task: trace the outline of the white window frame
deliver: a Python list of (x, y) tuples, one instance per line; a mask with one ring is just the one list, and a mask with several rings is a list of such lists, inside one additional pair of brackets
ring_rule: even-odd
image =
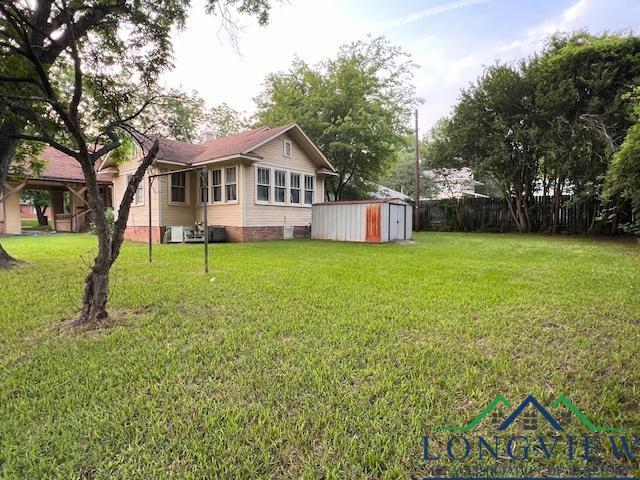
[[(145, 185), (144, 187), (146, 177), (143, 177), (134, 195), (133, 201), (131, 206), (145, 206)], [(130, 180), (134, 175), (134, 173), (127, 173), (125, 176), (125, 191), (127, 191)], [(141, 202), (137, 198), (138, 192), (141, 192)]]
[[(304, 194), (303, 203), (305, 205), (312, 206), (315, 200), (315, 199), (316, 184), (315, 175), (309, 175), (305, 174), (304, 177), (304, 181), (303, 190)], [(307, 203), (306, 198), (307, 191), (312, 193), (312, 199), (311, 203)], [(307, 179), (310, 178), (312, 182), (312, 187), (311, 189), (307, 189)]]
[[(289, 158), (293, 157), (292, 156), (293, 150), (293, 142), (290, 140), (284, 139), (283, 144), (283, 156)], [(289, 146), (289, 154), (287, 154), (287, 146)]]
[[(309, 177), (313, 178), (313, 200), (315, 201), (317, 195), (316, 190), (317, 181), (315, 173), (305, 172), (277, 167), (261, 164), (256, 164), (254, 167), (254, 203), (260, 205), (283, 206), (298, 208), (311, 208), (312, 204), (305, 203), (305, 177)], [(268, 185), (258, 183), (258, 169), (263, 169), (269, 171), (269, 200), (267, 201), (258, 199), (258, 187)], [(285, 172), (285, 202), (277, 202), (275, 194), (276, 188), (283, 188), (275, 186), (275, 171)], [(300, 196), (299, 195), (300, 203), (293, 203), (291, 200), (291, 175), (298, 175), (300, 180), (299, 188)]]
[[(279, 169), (273, 169), (273, 203), (282, 205), (287, 204), (288, 186), (288, 178), (289, 172), (285, 170)], [(284, 189), (283, 201), (278, 201), (276, 195), (276, 189)], [(284, 174), (284, 185), (277, 185), (277, 177), (278, 173)]]
[[(200, 169), (197, 173), (197, 183), (198, 181), (197, 189), (198, 193), (197, 202), (200, 205), (204, 205), (205, 202), (202, 201), (202, 192), (203, 188), (202, 183), (202, 170)], [(209, 189), (210, 183), (210, 172), (208, 169), (206, 172), (207, 187), (206, 189), (207, 197), (207, 201), (211, 198)], [(211, 202), (207, 202), (208, 205)]]
[[(256, 165), (255, 170), (255, 203), (260, 204), (270, 204), (273, 198), (272, 185), (272, 168), (265, 166), (260, 165)], [(267, 170), (269, 173), (269, 184), (258, 184), (259, 174), (259, 170)], [(258, 187), (268, 187), (267, 191), (269, 195), (269, 200), (260, 200), (258, 197)]]
[[(210, 186), (211, 190), (211, 204), (217, 204), (224, 203), (224, 184), (223, 179), (224, 169), (220, 168), (215, 168), (211, 170), (211, 182)], [(220, 172), (220, 183), (218, 184), (214, 183), (214, 172)], [(220, 199), (216, 201), (214, 193), (216, 187), (220, 188)]]
[[(303, 206), (303, 192), (302, 185), (304, 174), (297, 172), (293, 171), (289, 171), (288, 174), (289, 187), (288, 190), (288, 203), (292, 206), (297, 206), (295, 207)], [(298, 190), (298, 202), (293, 202), (291, 199), (291, 195), (293, 190)], [(292, 176), (298, 176), (298, 188), (293, 188)]]
[[(233, 165), (235, 166), (223, 167), (224, 173), (224, 199), (225, 203), (233, 204), (237, 204), (239, 196), (238, 181), (238, 165)], [(235, 199), (231, 200), (228, 199), (227, 191), (227, 187), (232, 185), (235, 186)], [(232, 183), (228, 183), (227, 172), (229, 169), (233, 169), (235, 172), (235, 181)]]
[[(184, 171), (182, 172), (167, 172), (170, 173), (168, 180), (168, 205), (174, 205), (179, 206), (190, 205), (190, 186), (189, 188), (190, 181), (189, 172)], [(173, 182), (172, 184), (173, 173), (180, 173), (184, 174), (185, 180), (185, 202), (177, 201), (172, 200), (172, 194)]]

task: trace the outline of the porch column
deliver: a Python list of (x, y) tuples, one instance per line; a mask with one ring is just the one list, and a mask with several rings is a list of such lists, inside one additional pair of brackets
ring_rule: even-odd
[(18, 184), (14, 184), (6, 183), (2, 189), (0, 201), (2, 204), (2, 220), (3, 224), (1, 228), (5, 234), (17, 234), (21, 233), (20, 197), (19, 192), (23, 189), (26, 184), (25, 182)]

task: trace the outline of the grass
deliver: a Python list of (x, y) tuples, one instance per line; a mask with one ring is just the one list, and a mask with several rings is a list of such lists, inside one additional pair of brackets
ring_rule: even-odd
[(43, 226), (39, 224), (37, 219), (21, 219), (21, 229), (24, 231), (47, 231), (51, 229), (51, 225), (45, 225)]
[[(563, 394), (569, 396), (595, 424), (640, 429), (638, 399), (640, 380), (640, 249), (637, 245), (537, 236), (419, 233), (416, 245), (368, 245), (305, 241), (213, 245), (211, 274), (203, 275), (201, 245), (156, 246), (154, 264), (147, 265), (145, 245), (126, 243), (113, 275), (111, 309), (125, 320), (111, 330), (79, 334), (61, 333), (56, 326), (77, 312), (83, 277), (95, 246), (95, 237), (80, 235), (2, 238), (4, 248), (27, 264), (0, 274), (0, 476), (13, 478), (419, 478), (431, 468), (422, 458), (422, 436), (441, 426), (466, 424), (499, 393), (516, 403), (531, 393), (546, 404)], [(544, 469), (547, 463), (535, 460), (530, 465)]]

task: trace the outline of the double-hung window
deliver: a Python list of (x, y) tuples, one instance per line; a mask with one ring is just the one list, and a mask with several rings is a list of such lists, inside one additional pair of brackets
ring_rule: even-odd
[(301, 204), (301, 188), (300, 179), (301, 175), (296, 173), (290, 173), (290, 203), (295, 204)]
[(278, 203), (284, 203), (286, 200), (286, 176), (287, 176), (285, 171), (275, 170), (274, 175), (274, 201)]
[(233, 167), (229, 167), (225, 169), (225, 193), (227, 202), (237, 200), (237, 170), (235, 166)]
[(186, 203), (186, 172), (178, 172), (176, 173), (172, 173), (170, 179), (171, 183), (170, 196), (171, 202), (182, 203)]
[(222, 202), (222, 169), (216, 169), (212, 171), (212, 196), (213, 202)]
[(305, 175), (304, 182), (304, 203), (311, 205), (314, 200), (314, 176)]
[(200, 199), (200, 203), (203, 204), (208, 203), (208, 170), (204, 171), (200, 170), (198, 173), (199, 185)]
[[(132, 205), (143, 205), (144, 203), (144, 178), (139, 184), (134, 195), (134, 197)], [(133, 176), (134, 175), (127, 175), (126, 179), (127, 183), (127, 187), (129, 185)]]
[(259, 201), (268, 202), (270, 199), (270, 169), (266, 168), (258, 167), (257, 170), (257, 200)]

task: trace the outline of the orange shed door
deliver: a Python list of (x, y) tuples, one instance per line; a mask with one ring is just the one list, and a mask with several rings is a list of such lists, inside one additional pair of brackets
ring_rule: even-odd
[(382, 219), (381, 210), (381, 204), (375, 204), (367, 206), (366, 215), (366, 236), (365, 240), (369, 243), (377, 243), (381, 242), (381, 223)]

